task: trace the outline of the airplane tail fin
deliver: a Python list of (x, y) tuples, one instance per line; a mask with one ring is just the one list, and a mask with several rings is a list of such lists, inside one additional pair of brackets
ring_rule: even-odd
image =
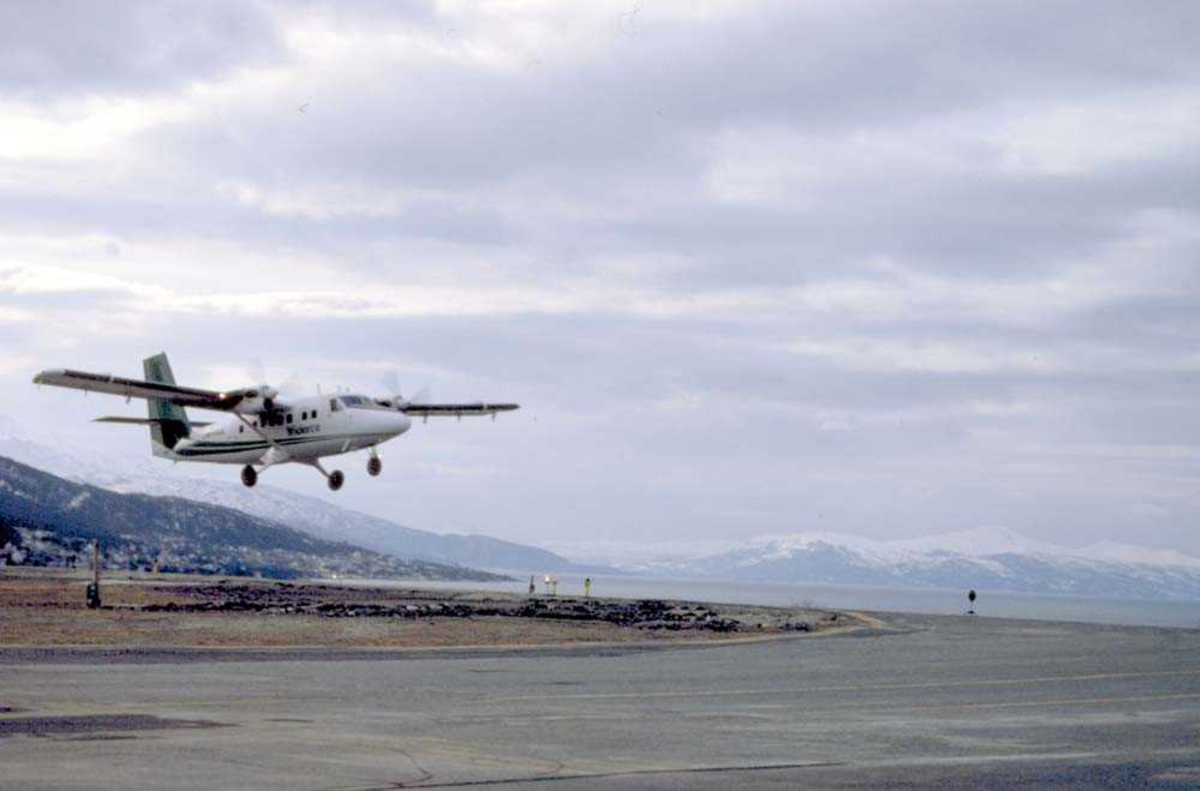
[[(190, 436), (191, 424), (184, 409), (168, 401), (159, 399), (148, 399), (148, 413), (151, 421), (150, 425), (153, 453), (157, 456), (168, 456), (179, 440)], [(168, 384), (176, 384), (166, 353), (161, 353), (143, 360), (146, 381)]]

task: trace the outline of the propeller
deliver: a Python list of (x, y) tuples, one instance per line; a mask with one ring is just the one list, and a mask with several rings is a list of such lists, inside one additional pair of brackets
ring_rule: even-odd
[(401, 388), (398, 373), (394, 370), (389, 370), (381, 377), (381, 381), (387, 393), (392, 394), (397, 394), (401, 392)]
[(417, 405), (430, 403), (432, 399), (431, 390), (427, 384), (418, 389), (411, 399), (409, 399), (408, 403)]
[(252, 380), (259, 383), (253, 388), (262, 399), (264, 409), (269, 412), (277, 408), (276, 399), (301, 397), (311, 391), (307, 382), (301, 375), (293, 373), (289, 375), (276, 386), (268, 384), (269, 377), (261, 359), (256, 358), (248, 365), (247, 372)]
[(399, 377), (395, 371), (391, 370), (385, 373), (381, 379), (382, 384), (390, 395), (384, 399), (385, 405), (401, 410), (410, 405), (428, 403), (431, 398), (429, 386), (421, 386), (411, 398), (406, 398), (402, 393)]

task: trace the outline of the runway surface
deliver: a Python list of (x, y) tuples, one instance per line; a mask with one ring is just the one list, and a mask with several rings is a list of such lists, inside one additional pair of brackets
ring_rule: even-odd
[(164, 654), (121, 663), (86, 653), (0, 653), (0, 786), (25, 788), (172, 787), (378, 788), (489, 785), (518, 788), (926, 787), (1127, 785), (1190, 788), (1200, 785), (1200, 631), (890, 614), (888, 633), (685, 649), (451, 652), (252, 655)]

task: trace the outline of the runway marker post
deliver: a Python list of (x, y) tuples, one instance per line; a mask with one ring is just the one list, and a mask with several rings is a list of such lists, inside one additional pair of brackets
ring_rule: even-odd
[(86, 604), (88, 609), (97, 609), (101, 607), (100, 581), (100, 560), (99, 539), (94, 539), (92, 543), (92, 568), (93, 576), (92, 581), (88, 584), (86, 592)]

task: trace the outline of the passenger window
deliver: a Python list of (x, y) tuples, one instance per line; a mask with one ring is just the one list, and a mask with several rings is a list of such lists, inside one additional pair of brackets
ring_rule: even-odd
[(243, 425), (239, 425), (239, 433), (244, 433), (244, 430), (245, 426)]
[(293, 414), (289, 412), (286, 416), (286, 423), (290, 424), (293, 423)]

